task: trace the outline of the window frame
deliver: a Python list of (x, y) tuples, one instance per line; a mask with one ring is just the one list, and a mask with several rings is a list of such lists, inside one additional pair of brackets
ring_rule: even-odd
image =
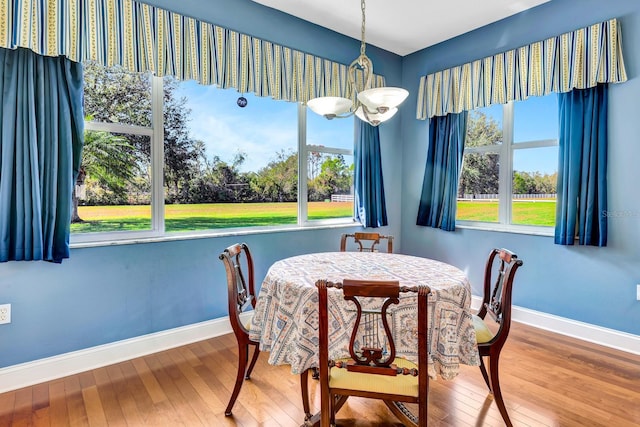
[(456, 226), (463, 228), (548, 236), (554, 236), (554, 226), (547, 226), (516, 224), (512, 224), (513, 198), (513, 158), (516, 150), (558, 146), (560, 139), (551, 139), (533, 140), (518, 142), (514, 142), (514, 115), (515, 101), (510, 101), (502, 106), (502, 143), (498, 144), (475, 147), (465, 147), (463, 155), (474, 153), (479, 154), (497, 154), (499, 158), (498, 207), (498, 222), (473, 221), (456, 219)]
[(91, 121), (84, 120), (84, 130), (136, 135), (150, 136), (152, 177), (151, 188), (151, 226), (150, 230), (70, 233), (70, 245), (105, 244), (112, 242), (135, 243), (139, 241), (159, 240), (157, 241), (244, 234), (259, 234), (264, 232), (330, 226), (351, 226), (358, 224), (353, 217), (349, 217), (315, 220), (308, 220), (307, 158), (309, 150), (331, 154), (355, 155), (353, 150), (311, 145), (306, 145), (307, 119), (306, 121), (307, 107), (299, 102), (297, 107), (298, 133), (298, 174), (297, 224), (198, 230), (168, 233), (165, 229), (165, 213), (163, 168), (164, 164), (164, 126), (163, 107), (164, 86), (162, 77), (151, 75), (151, 86), (152, 123), (150, 127), (128, 124)]
[(341, 155), (354, 156), (354, 149), (344, 149), (330, 146), (310, 145), (306, 144), (307, 136), (307, 116), (308, 108), (301, 103), (298, 103), (299, 144), (298, 151), (299, 168), (298, 179), (298, 225), (304, 227), (322, 225), (326, 225), (343, 224), (352, 225), (357, 222), (354, 217), (347, 217), (316, 220), (308, 220), (308, 164), (307, 159), (310, 152), (316, 152), (326, 154), (336, 154)]

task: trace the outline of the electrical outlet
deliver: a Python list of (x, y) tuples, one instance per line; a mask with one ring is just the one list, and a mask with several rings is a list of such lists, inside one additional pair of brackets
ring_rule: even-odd
[(11, 304), (4, 304), (0, 305), (0, 324), (6, 324), (11, 323)]

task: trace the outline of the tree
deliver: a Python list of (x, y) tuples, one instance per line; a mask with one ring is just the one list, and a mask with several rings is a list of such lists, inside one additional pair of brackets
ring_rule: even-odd
[(186, 97), (178, 98), (174, 95), (179, 81), (169, 77), (163, 78), (164, 86), (164, 160), (164, 184), (166, 188), (165, 200), (169, 203), (183, 203), (189, 201), (189, 182), (198, 172), (197, 167), (199, 158), (205, 156), (204, 144), (191, 138), (189, 134), (188, 123), (190, 119), (191, 110), (185, 106), (187, 101)]
[(251, 183), (251, 187), (261, 201), (280, 202), (297, 201), (298, 163), (298, 153), (281, 150), (276, 154), (276, 158), (270, 162), (255, 175)]
[[(136, 163), (134, 149), (124, 137), (101, 131), (85, 131), (83, 153), (78, 182), (89, 186), (92, 182), (110, 196), (111, 203), (103, 199), (102, 204), (115, 204), (122, 201), (126, 201), (127, 185), (134, 176)], [(78, 198), (74, 189), (73, 196), (73, 209), (72, 222), (83, 222), (78, 213)]]
[[(459, 184), (459, 198), (466, 194), (494, 194), (498, 193), (499, 174), (499, 157), (497, 154), (469, 153), (464, 155), (464, 163)], [(467, 134), (465, 142), (465, 147), (478, 147), (492, 145), (499, 145), (502, 141), (502, 130), (496, 121), (480, 111), (474, 111), (469, 113), (467, 125)]]
[(324, 159), (320, 168), (320, 172), (316, 177), (309, 181), (309, 201), (321, 201), (330, 198), (332, 194), (339, 194), (350, 193), (353, 171), (346, 163), (342, 155), (331, 156), (327, 155)]
[(556, 192), (557, 173), (549, 174), (542, 174), (539, 172), (533, 172), (533, 173), (518, 171), (514, 171), (513, 186), (513, 194), (555, 194)]
[[(91, 62), (84, 64), (84, 103), (85, 111), (92, 116), (94, 121), (150, 127), (152, 123), (151, 92), (151, 74), (130, 72), (121, 67), (117, 66), (107, 68)], [(166, 198), (168, 202), (185, 202), (189, 200), (189, 183), (200, 172), (201, 160), (204, 156), (204, 143), (190, 138), (188, 124), (191, 111), (186, 106), (187, 99), (176, 97), (177, 80), (166, 76), (163, 80), (164, 130), (164, 178)], [(148, 136), (128, 134), (123, 136), (134, 149), (139, 164), (149, 164), (151, 159), (151, 144)], [(140, 193), (142, 188), (134, 186), (138, 183), (144, 187), (147, 179), (131, 180), (131, 192)]]

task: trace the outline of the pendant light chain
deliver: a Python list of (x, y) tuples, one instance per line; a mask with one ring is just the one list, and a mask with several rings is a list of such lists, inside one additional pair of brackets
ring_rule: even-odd
[(361, 55), (365, 56), (365, 23), (366, 19), (365, 14), (365, 0), (361, 0), (362, 21), (361, 28), (361, 46), (360, 51)]

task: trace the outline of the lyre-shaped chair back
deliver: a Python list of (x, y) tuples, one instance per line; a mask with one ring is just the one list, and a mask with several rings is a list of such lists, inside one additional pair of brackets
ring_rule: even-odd
[(506, 339), (509, 332), (511, 322), (512, 302), (512, 291), (514, 279), (517, 269), (524, 264), (514, 253), (506, 249), (499, 249), (495, 248), (490, 253), (485, 267), (483, 297), (483, 301), (477, 316), (487, 321), (487, 315), (495, 322), (500, 325), (493, 339), (494, 342), (499, 341), (503, 343)]
[[(225, 412), (225, 416), (230, 416), (234, 405), (245, 379), (249, 379), (260, 353), (259, 342), (250, 339), (248, 326), (243, 323), (240, 314), (250, 308), (255, 308), (256, 300), (254, 289), (254, 271), (253, 260), (249, 248), (245, 243), (230, 245), (219, 255), (219, 259), (223, 261), (226, 273), (228, 296), (228, 309), (230, 322), (238, 344), (238, 367), (235, 385)], [(253, 356), (248, 364), (249, 346), (254, 347)]]
[[(522, 260), (518, 259), (517, 255), (506, 249), (493, 249), (490, 253), (485, 268), (483, 299), (481, 309), (473, 319), (480, 358), (480, 369), (488, 388), (493, 394), (497, 406), (505, 423), (508, 427), (512, 426), (501, 392), (499, 377), (499, 360), (500, 352), (507, 339), (511, 325), (512, 299), (512, 289), (516, 271), (523, 265)], [(484, 359), (488, 357), (489, 367), (488, 371)]]
[(344, 252), (349, 248), (353, 248), (358, 251), (363, 252), (378, 252), (381, 244), (381, 240), (387, 240), (386, 252), (391, 253), (393, 252), (393, 236), (387, 235), (383, 235), (373, 232), (356, 232), (352, 234), (342, 234), (341, 238), (340, 251)]
[(239, 243), (228, 247), (221, 253), (219, 257), (223, 262), (225, 267), (227, 279), (228, 299), (228, 307), (230, 320), (235, 334), (248, 334), (248, 330), (243, 324), (239, 316), (243, 312), (250, 308), (255, 308), (256, 300), (254, 289), (254, 275), (253, 260), (248, 246), (244, 243)]
[[(390, 409), (405, 425), (426, 426), (427, 415), (428, 369), (427, 321), (429, 288), (425, 286), (401, 287), (397, 281), (353, 280), (346, 279), (341, 283), (335, 283), (324, 280), (317, 281), (319, 300), (319, 361), (321, 396), (321, 427), (335, 424), (335, 415), (348, 396), (355, 396), (382, 399)], [(396, 356), (396, 348), (392, 331), (389, 325), (389, 317), (393, 315), (392, 306), (399, 303), (399, 298), (406, 293), (417, 294), (417, 305), (418, 326), (417, 330), (418, 352), (417, 364)], [(349, 358), (329, 359), (330, 337), (332, 333), (329, 329), (330, 318), (329, 290), (340, 293), (339, 297), (347, 301), (341, 304), (353, 305), (354, 319), (350, 327)], [(419, 417), (413, 416), (403, 407), (402, 402), (418, 403)]]

